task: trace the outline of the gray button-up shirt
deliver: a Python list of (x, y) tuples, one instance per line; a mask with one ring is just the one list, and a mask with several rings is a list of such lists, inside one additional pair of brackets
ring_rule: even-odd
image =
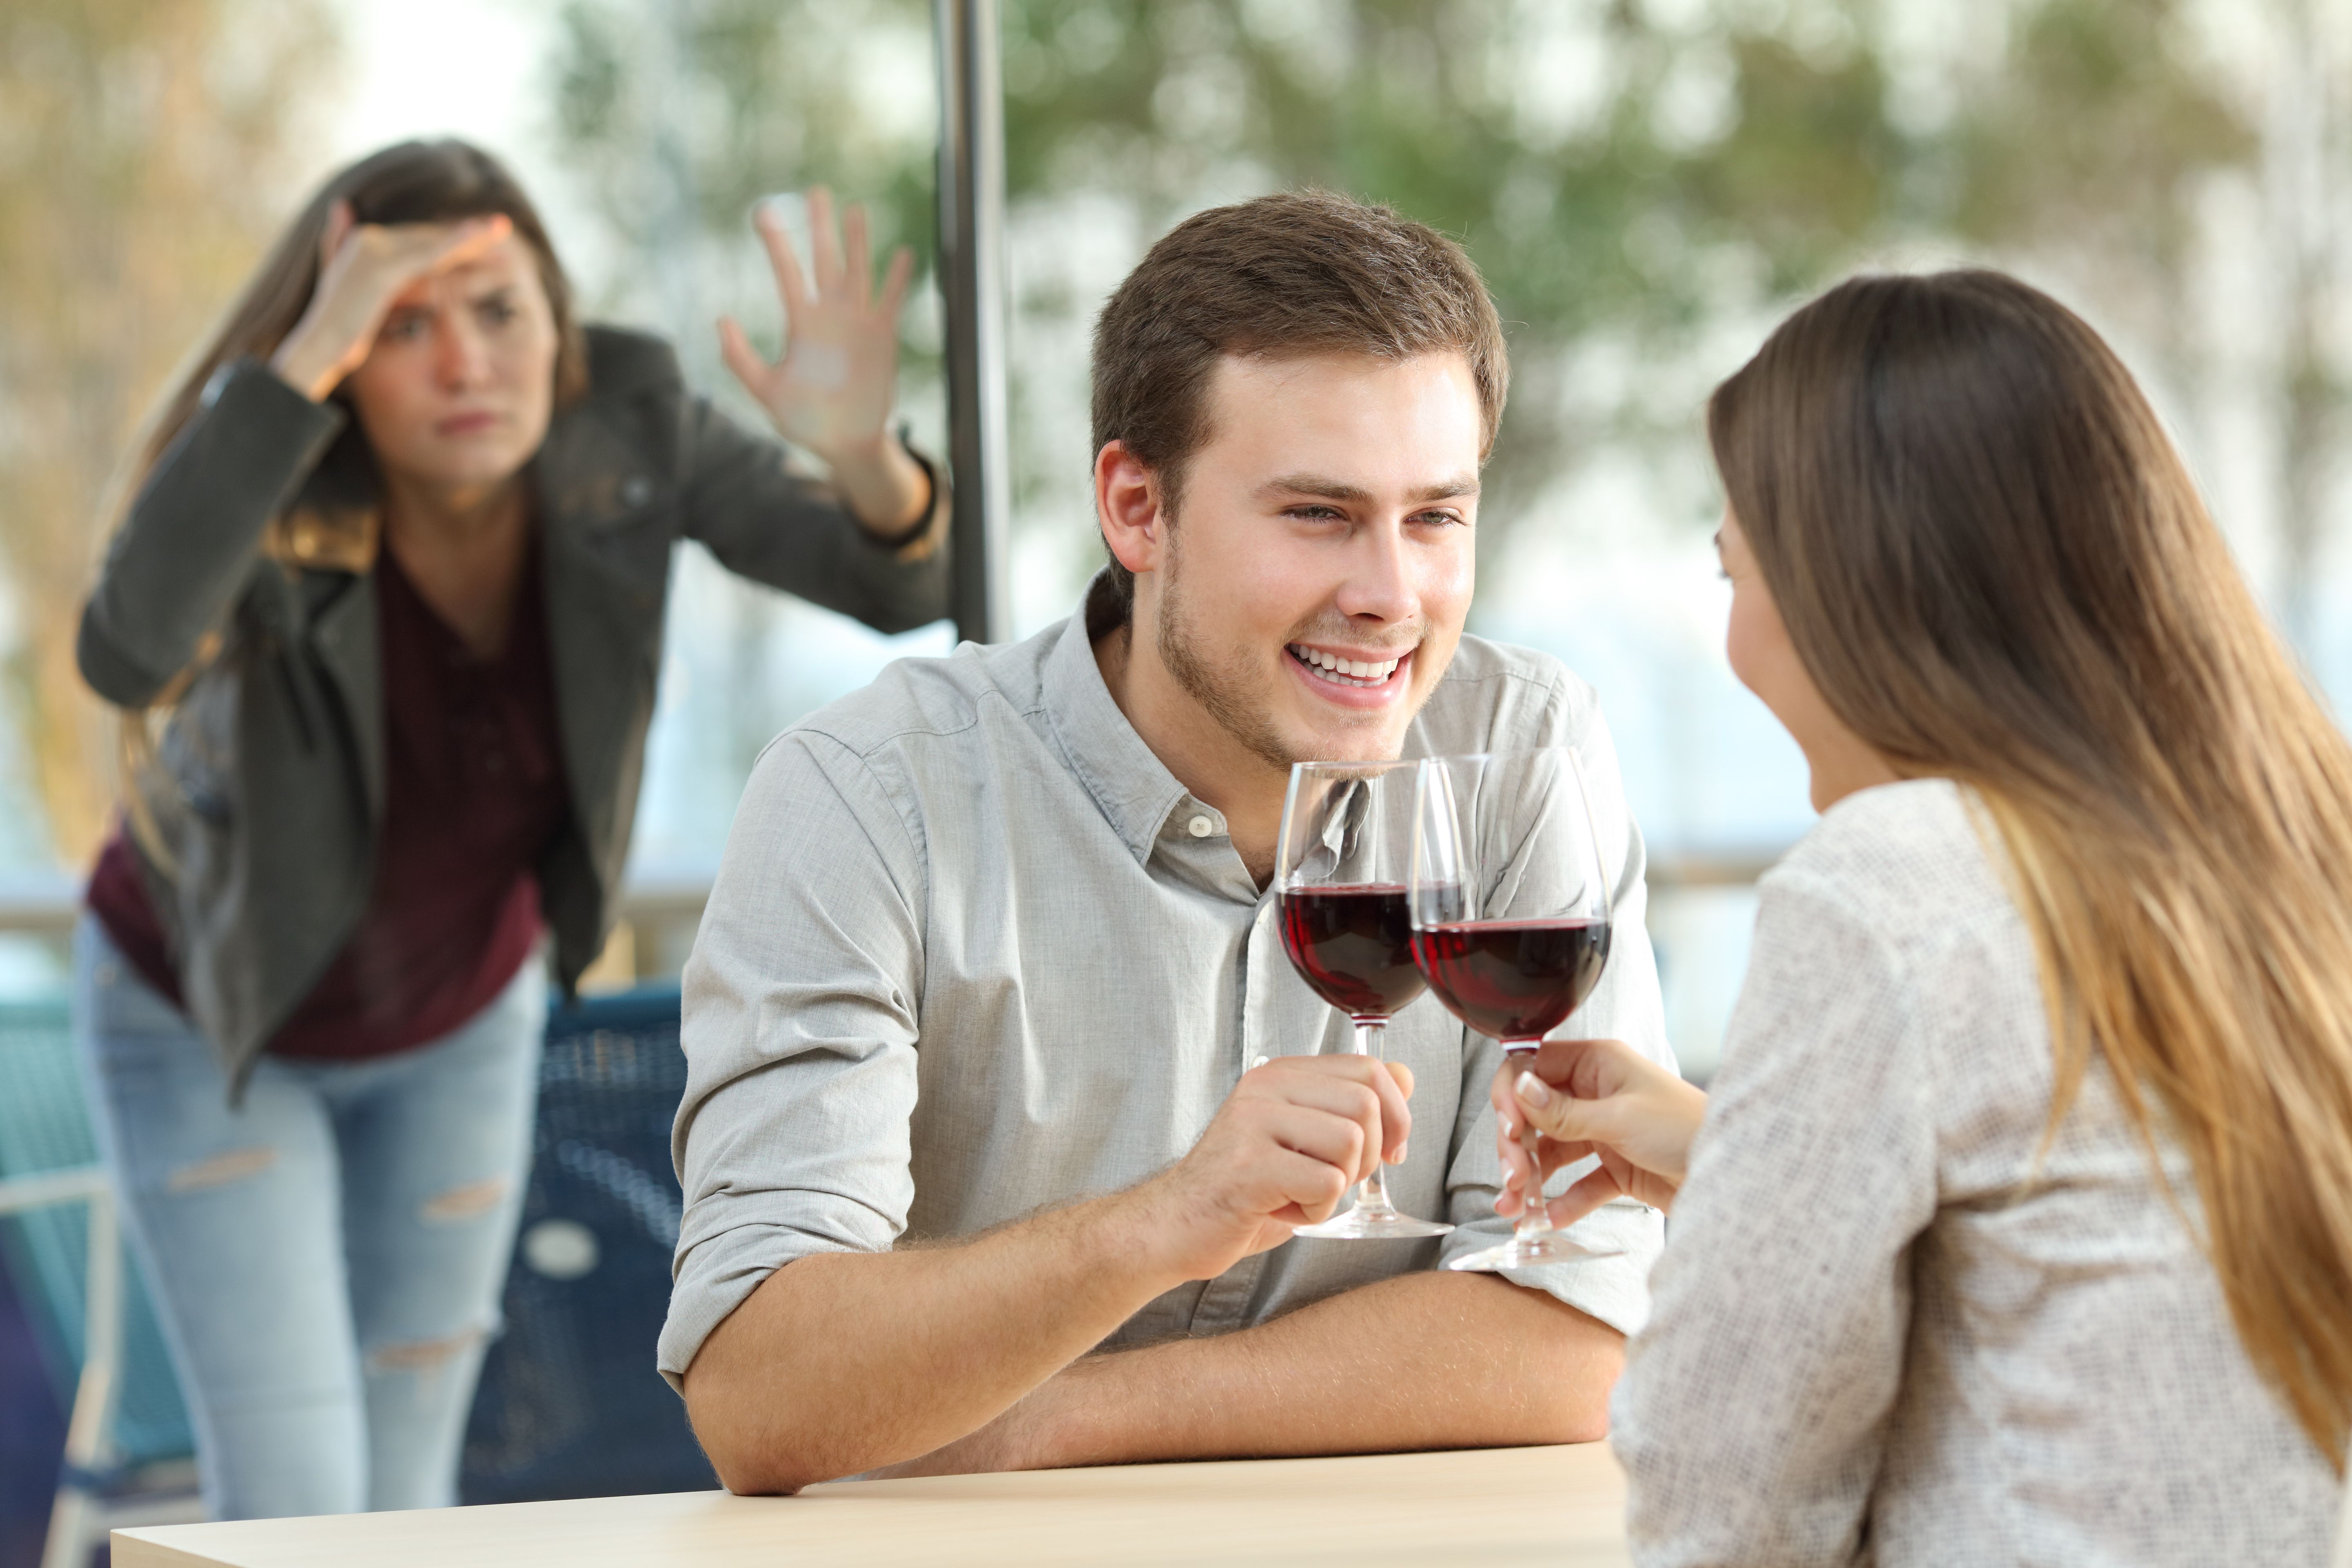
[[(1189, 794), (1132, 729), (1108, 692), (1081, 616), (1021, 643), (893, 664), (873, 684), (790, 729), (763, 753), (748, 784), (685, 977), (684, 1042), (690, 1070), (673, 1139), (687, 1198), (658, 1365), (676, 1383), (710, 1331), (772, 1270), (812, 1252), (887, 1250), (900, 1236), (950, 1238), (1139, 1182), (1187, 1152), (1255, 1056), (1344, 1050), (1349, 1026), (1292, 972), (1275, 912), (1231, 844), (1222, 815)], [(1228, 1331), (1490, 1243), (1508, 1228), (1492, 1211), (1498, 1176), (1487, 1090), (1500, 1051), (1424, 996), (1399, 1012), (1387, 1031), (1386, 1052), (1416, 1074), (1410, 1158), (1388, 1176), (1397, 1205), (1462, 1227), (1427, 1242), (1297, 1239), (1154, 1300), (1106, 1344)], [(1568, 1027), (1622, 1038), (1671, 1063), (1644, 917), (1643, 847), (1623, 804), (1612, 743), (1591, 689), (1548, 656), (1466, 637), (1405, 742), (1408, 757), (1570, 743), (1580, 748), (1614, 899), (1614, 946), (1601, 984)], [(1626, 1251), (1513, 1276), (1628, 1332), (1644, 1320), (1646, 1271), (1663, 1239), (1654, 1212), (1620, 1203), (1581, 1223)]]

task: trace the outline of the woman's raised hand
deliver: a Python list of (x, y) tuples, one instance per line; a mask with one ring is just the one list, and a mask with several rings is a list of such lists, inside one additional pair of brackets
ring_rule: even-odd
[(356, 224), (348, 202), (338, 201), (331, 207), (320, 245), (320, 275), (306, 311), (270, 358), (278, 376), (315, 401), (323, 400), (343, 379), (365, 362), (391, 305), (415, 281), (477, 259), (509, 237), (512, 222), (500, 213), (450, 223), (386, 226)]
[(911, 253), (902, 246), (892, 257), (877, 294), (874, 287), (871, 245), (866, 211), (854, 203), (837, 226), (829, 191), (813, 188), (807, 201), (812, 255), (805, 273), (778, 215), (763, 202), (753, 219), (771, 262), (787, 323), (787, 340), (782, 360), (772, 363), (753, 349), (740, 323), (730, 316), (719, 321), (722, 354), (730, 369), (768, 413), (781, 434), (835, 465), (868, 456), (884, 443), (894, 396), (898, 315), (911, 272)]
[[(1601, 1163), (1547, 1205), (1554, 1226), (1566, 1226), (1621, 1194), (1667, 1210), (1685, 1175), (1691, 1144), (1706, 1108), (1705, 1093), (1619, 1040), (1546, 1040), (1533, 1058), (1509, 1056), (1491, 1086), (1506, 1184), (1496, 1204), (1499, 1213), (1514, 1216), (1551, 1172), (1591, 1155)], [(1515, 1134), (1522, 1119), (1539, 1131), (1537, 1170)]]

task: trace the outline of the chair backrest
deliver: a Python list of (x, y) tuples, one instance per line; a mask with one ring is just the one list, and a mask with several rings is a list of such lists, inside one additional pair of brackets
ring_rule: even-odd
[(460, 1488), (465, 1502), (484, 1503), (709, 1489), (719, 1485), (687, 1425), (682, 1403), (655, 1370), (655, 1346), (665, 1314), (682, 1202), (669, 1156), (669, 1131), (685, 1084), (677, 989), (672, 985), (591, 999), (551, 1012), (541, 1078), (534, 1167), (504, 1301), (506, 1331), (489, 1350), (468, 1428)]
[[(0, 1005), (0, 1178), (89, 1166), (98, 1157), (73, 1053), (67, 1002), (58, 1000)], [(70, 1405), (83, 1353), (87, 1269), (86, 1215), (81, 1204), (66, 1204), (0, 1218), (0, 1267), (6, 1268), (33, 1323), (61, 1405)], [(122, 1369), (117, 1389), (113, 1445), (118, 1462), (127, 1468), (187, 1457), (194, 1451), (190, 1424), (152, 1306), (137, 1268), (127, 1266)]]

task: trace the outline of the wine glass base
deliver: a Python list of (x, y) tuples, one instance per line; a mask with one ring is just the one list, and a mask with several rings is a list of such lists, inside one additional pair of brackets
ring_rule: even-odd
[(1446, 1266), (1449, 1269), (1469, 1271), (1499, 1271), (1579, 1259), (1623, 1256), (1622, 1247), (1591, 1247), (1561, 1234), (1555, 1232), (1529, 1237), (1515, 1237), (1508, 1241), (1449, 1260)]
[(1394, 1239), (1423, 1237), (1446, 1234), (1455, 1227), (1448, 1224), (1422, 1220), (1398, 1212), (1358, 1206), (1326, 1221), (1295, 1228), (1294, 1237), (1321, 1239)]

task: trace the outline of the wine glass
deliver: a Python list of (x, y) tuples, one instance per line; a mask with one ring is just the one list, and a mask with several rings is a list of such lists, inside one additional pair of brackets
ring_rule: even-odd
[[(1609, 894), (1579, 763), (1570, 748), (1558, 747), (1531, 752), (1433, 758), (1419, 763), (1409, 902), (1413, 958), (1434, 996), (1471, 1029), (1496, 1038), (1515, 1059), (1527, 1057), (1586, 999), (1601, 978), (1612, 941)], [(1622, 1248), (1589, 1247), (1551, 1226), (1538, 1185), (1508, 1241), (1449, 1261), (1455, 1269), (1500, 1270), (1577, 1258), (1615, 1255)], [(1539, 1132), (1522, 1117), (1521, 1137), (1532, 1153)]]
[[(1354, 1054), (1379, 1059), (1387, 1019), (1423, 993), (1425, 984), (1412, 957), (1406, 877), (1411, 850), (1415, 766), (1412, 763), (1300, 763), (1291, 771), (1277, 851), (1275, 887), (1285, 949), (1301, 978), (1322, 998), (1352, 1020)], [(1452, 1226), (1416, 1218), (1395, 1209), (1387, 1194), (1384, 1162), (1359, 1184), (1353, 1207), (1322, 1223), (1297, 1227), (1296, 1236), (1327, 1238), (1415, 1237), (1444, 1234)]]

